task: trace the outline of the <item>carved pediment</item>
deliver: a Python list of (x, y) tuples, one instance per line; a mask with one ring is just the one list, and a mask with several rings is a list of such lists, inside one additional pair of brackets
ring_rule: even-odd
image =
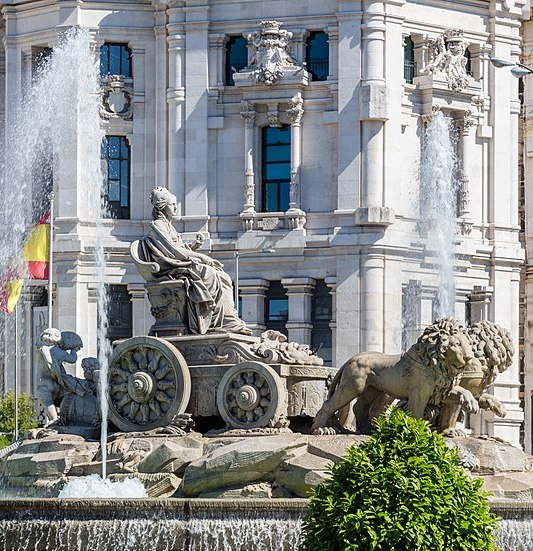
[(249, 56), (249, 63), (247, 67), (233, 76), (237, 86), (248, 85), (262, 85), (269, 86), (280, 83), (284, 80), (289, 80), (293, 81), (296, 77), (307, 82), (308, 76), (303, 66), (294, 59), (290, 52), (292, 33), (281, 28), (282, 23), (275, 20), (266, 20), (259, 23), (260, 29), (249, 33), (246, 36), (248, 42)]

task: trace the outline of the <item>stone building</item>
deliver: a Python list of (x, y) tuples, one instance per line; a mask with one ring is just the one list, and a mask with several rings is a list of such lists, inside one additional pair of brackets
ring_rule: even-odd
[[(487, 317), (510, 329), (516, 342), (519, 328), (519, 280), (523, 254), (518, 237), (518, 83), (508, 71), (497, 71), (488, 61), (492, 55), (518, 61), (523, 0), (467, 0), (463, 2), (394, 0), (324, 0), (320, 2), (247, 0), (77, 2), (4, 0), (0, 70), (5, 105), (32, 72), (33, 59), (55, 45), (60, 29), (76, 24), (92, 29), (101, 61), (102, 110), (108, 138), (102, 153), (109, 169), (107, 194), (115, 219), (107, 222), (108, 273), (112, 294), (112, 337), (146, 334), (152, 322), (141, 279), (129, 258), (129, 243), (145, 233), (150, 216), (149, 191), (156, 185), (168, 187), (178, 198), (179, 210), (176, 226), (190, 242), (201, 232), (205, 246), (234, 276), (237, 255), (242, 316), (258, 334), (267, 327), (286, 331), (290, 340), (308, 343), (336, 367), (362, 349), (399, 353), (433, 317), (439, 279), (435, 265), (435, 252), (419, 223), (418, 172), (425, 126), (438, 110), (452, 118), (456, 139), (458, 193), (455, 276), (455, 316), (466, 323)], [(82, 233), (83, 204), (61, 200), (76, 181), (55, 178), (57, 198), (55, 254), (56, 294), (54, 326), (77, 331), (84, 338), (88, 354), (95, 351), (97, 315), (94, 272)], [(470, 420), (471, 427), (518, 443), (523, 416), (519, 398), (518, 356), (513, 367), (497, 380), (495, 392), (509, 410), (505, 420), (486, 414)]]

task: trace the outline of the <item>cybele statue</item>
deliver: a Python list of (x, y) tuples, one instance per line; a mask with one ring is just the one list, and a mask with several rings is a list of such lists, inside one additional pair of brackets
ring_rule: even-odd
[[(149, 235), (140, 241), (135, 241), (131, 247), (131, 254), (141, 274), (148, 283), (147, 288), (152, 307), (152, 314), (161, 325), (173, 320), (177, 323), (179, 332), (194, 334), (204, 334), (211, 330), (220, 330), (248, 335), (252, 333), (239, 318), (234, 305), (232, 282), (221, 263), (198, 251), (202, 241), (197, 238), (196, 242), (190, 245), (185, 243), (172, 224), (172, 219), (176, 216), (177, 208), (176, 197), (165, 188), (157, 187), (151, 193), (150, 198), (153, 208)], [(155, 327), (154, 332), (161, 334)]]

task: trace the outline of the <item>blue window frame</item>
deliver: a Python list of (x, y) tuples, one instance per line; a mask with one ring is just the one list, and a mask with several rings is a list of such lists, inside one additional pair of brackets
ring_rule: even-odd
[(291, 175), (291, 130), (289, 125), (284, 125), (278, 128), (276, 127), (264, 127), (262, 130), (262, 203), (261, 210), (264, 212), (285, 212), (289, 207), (289, 199)]
[(106, 175), (106, 187), (105, 194), (109, 217), (119, 219), (130, 219), (130, 147), (126, 138), (122, 136), (106, 136), (102, 144), (102, 158)]
[(225, 86), (234, 86), (233, 74), (247, 67), (248, 63), (248, 57), (247, 40), (241, 36), (230, 36), (226, 44), (225, 71)]
[(127, 45), (128, 44), (112, 43), (105, 43), (100, 50), (100, 75), (104, 78), (109, 75), (122, 75), (127, 78), (132, 77), (131, 58), (131, 51)]
[(288, 299), (286, 291), (280, 281), (271, 281), (269, 287), (267, 294), (265, 308), (265, 323), (266, 329), (275, 330), (287, 335), (286, 324), (288, 320)]
[(314, 31), (309, 34), (306, 44), (306, 69), (311, 75), (312, 81), (326, 81), (329, 73), (329, 42), (328, 35), (322, 31)]
[(413, 83), (413, 79), (415, 75), (414, 43), (413, 42), (412, 37), (408, 36), (404, 38), (404, 79), (406, 83)]
[(332, 366), (332, 331), (330, 327), (330, 323), (332, 318), (332, 298), (328, 288), (324, 280), (317, 280), (312, 299), (312, 317), (311, 348), (324, 360), (324, 364), (328, 366)]

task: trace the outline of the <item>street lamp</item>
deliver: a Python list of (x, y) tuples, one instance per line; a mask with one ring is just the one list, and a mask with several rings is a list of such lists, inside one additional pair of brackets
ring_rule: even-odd
[(239, 304), (239, 260), (240, 256), (252, 256), (258, 253), (265, 254), (271, 254), (276, 252), (275, 249), (269, 248), (265, 248), (263, 249), (241, 253), (237, 248), (234, 252), (235, 274), (234, 294), (235, 306), (238, 312)]
[(520, 78), (526, 75), (533, 73), (533, 69), (527, 66), (520, 63), (516, 63), (506, 59), (497, 57), (491, 57), (490, 61), (494, 67), (498, 68), (507, 67), (512, 67), (511, 72), (516, 78)]

